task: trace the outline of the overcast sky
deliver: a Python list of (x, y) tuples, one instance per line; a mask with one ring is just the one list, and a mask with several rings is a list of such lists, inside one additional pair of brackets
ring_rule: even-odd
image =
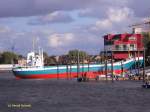
[(56, 55), (65, 54), (71, 49), (78, 49), (87, 51), (89, 53), (99, 53), (99, 51), (103, 49), (103, 35), (110, 33), (118, 33), (131, 32), (131, 30), (128, 26), (135, 23), (143, 21), (146, 18), (150, 16), (150, 0), (1, 0), (0, 3), (0, 51), (9, 50), (13, 48), (16, 53), (19, 53), (24, 55), (32, 49), (32, 42), (33, 38), (36, 38), (36, 45), (44, 49), (50, 55)]

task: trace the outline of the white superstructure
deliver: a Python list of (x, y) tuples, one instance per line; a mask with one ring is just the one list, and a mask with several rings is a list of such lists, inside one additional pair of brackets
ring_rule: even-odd
[(38, 67), (40, 67), (44, 65), (43, 53), (44, 52), (39, 50), (39, 53), (31, 52), (27, 54), (27, 66)]

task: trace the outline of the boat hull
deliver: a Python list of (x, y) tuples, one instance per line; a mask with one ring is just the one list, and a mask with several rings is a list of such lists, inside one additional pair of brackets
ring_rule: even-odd
[(56, 78), (76, 78), (77, 77), (77, 73), (71, 73), (71, 76), (69, 73), (69, 75), (65, 73), (60, 73), (62, 74), (32, 74), (28, 75), (16, 74), (15, 75), (17, 79), (43, 79)]
[[(85, 74), (93, 78), (97, 77), (99, 75), (106, 74), (106, 68), (105, 64), (92, 64), (88, 65), (84, 64), (86, 65), (80, 65), (78, 69), (77, 65), (68, 66), (66, 65), (55, 66), (39, 67), (21, 68), (13, 68), (13, 72), (16, 77), (16, 78), (33, 79), (40, 79), (57, 78), (76, 78), (76, 77), (85, 75)], [(122, 71), (124, 74), (133, 67), (135, 63), (135, 59), (132, 59), (124, 62), (123, 63), (122, 67), (120, 62), (113, 63), (113, 74), (116, 75), (122, 75)], [(111, 68), (111, 64), (108, 64), (107, 67), (107, 74), (111, 74), (112, 72)], [(141, 64), (140, 64), (142, 67), (143, 60), (142, 56), (139, 60)], [(123, 66), (123, 70), (122, 68)]]

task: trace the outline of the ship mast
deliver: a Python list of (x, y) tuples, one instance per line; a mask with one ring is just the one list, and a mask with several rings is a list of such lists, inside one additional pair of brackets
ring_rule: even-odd
[(35, 52), (35, 37), (33, 37), (32, 44), (32, 51)]

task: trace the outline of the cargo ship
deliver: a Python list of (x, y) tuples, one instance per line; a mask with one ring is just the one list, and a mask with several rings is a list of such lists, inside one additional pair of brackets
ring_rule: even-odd
[(86, 73), (88, 74), (92, 74), (93, 76), (91, 77), (96, 77), (102, 75), (106, 75), (106, 70), (108, 75), (112, 73), (112, 67), (113, 69), (113, 75), (119, 76), (122, 75), (122, 71), (124, 74), (133, 68), (134, 65), (135, 67), (136, 62), (139, 62), (141, 67), (143, 62), (143, 57), (130, 58), (123, 61), (113, 62), (113, 64), (108, 62), (106, 65), (106, 63), (96, 64), (82, 64), (66, 65), (48, 66), (44, 66), (43, 52), (41, 51), (39, 51), (39, 53), (32, 52), (28, 53), (27, 58), (27, 65), (25, 66), (12, 67), (14, 68), (12, 70), (16, 78), (31, 79), (37, 79), (56, 78), (77, 78), (80, 74), (80, 76)]

